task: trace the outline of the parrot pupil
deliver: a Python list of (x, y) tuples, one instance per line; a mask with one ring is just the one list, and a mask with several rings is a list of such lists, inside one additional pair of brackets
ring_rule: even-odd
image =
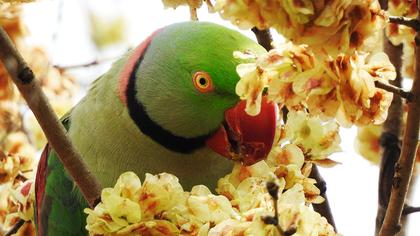
[(199, 84), (203, 86), (205, 86), (207, 84), (207, 80), (203, 77), (202, 76), (199, 80)]

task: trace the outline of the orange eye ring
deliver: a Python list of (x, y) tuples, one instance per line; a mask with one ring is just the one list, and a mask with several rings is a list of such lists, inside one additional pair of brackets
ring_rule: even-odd
[(204, 93), (208, 93), (212, 91), (213, 91), (213, 84), (210, 76), (208, 73), (200, 71), (194, 73), (193, 78), (192, 77), (194, 86), (199, 92)]

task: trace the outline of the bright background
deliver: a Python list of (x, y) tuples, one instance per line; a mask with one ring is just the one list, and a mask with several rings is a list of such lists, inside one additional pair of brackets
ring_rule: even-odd
[[(52, 63), (58, 65), (77, 65), (105, 59), (107, 62), (100, 65), (71, 71), (78, 79), (83, 88), (75, 102), (83, 96), (91, 81), (95, 79), (109, 68), (111, 60), (116, 58), (130, 48), (134, 47), (155, 30), (171, 23), (189, 20), (189, 11), (187, 7), (181, 7), (175, 10), (164, 8), (160, 0), (89, 0), (70, 1), (62, 0), (45, 0), (25, 5), (24, 18), (30, 32), (29, 43), (44, 46), (48, 52)], [(330, 169), (321, 168), (321, 172), (328, 184), (328, 195), (339, 233), (346, 235), (373, 235), (374, 231), (377, 205), (377, 191), (378, 167), (371, 164), (353, 151), (353, 142), (356, 135), (356, 128), (351, 129), (342, 129), (341, 134), (343, 152), (333, 155), (332, 159), (343, 163)], [(92, 12), (103, 18), (105, 25), (111, 25), (113, 19), (123, 17), (125, 37), (117, 46), (109, 47), (104, 50), (99, 50), (91, 40), (90, 16)], [(218, 14), (209, 14), (205, 6), (198, 12), (199, 20), (204, 21), (209, 21), (221, 24), (231, 28), (238, 29), (228, 22), (221, 19)], [(420, 227), (416, 227), (416, 222), (420, 222), (420, 213), (409, 215), (409, 225), (407, 235), (420, 235)], [(416, 206), (420, 205), (420, 191), (416, 184), (416, 189), (410, 198), (410, 204)], [(249, 30), (241, 32), (254, 39), (253, 32)], [(275, 40), (282, 40), (276, 34)]]

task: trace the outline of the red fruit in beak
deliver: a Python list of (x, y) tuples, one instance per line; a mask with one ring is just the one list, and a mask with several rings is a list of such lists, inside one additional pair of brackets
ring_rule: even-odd
[(255, 116), (248, 115), (245, 111), (246, 101), (240, 101), (235, 107), (228, 109), (225, 113), (225, 121), (219, 130), (211, 137), (207, 140), (206, 144), (217, 153), (229, 159), (240, 161), (245, 165), (251, 165), (267, 157), (273, 144), (276, 130), (276, 125), (278, 113), (278, 107), (276, 103), (268, 102), (266, 97), (263, 97), (261, 106), (261, 110), (259, 114)]

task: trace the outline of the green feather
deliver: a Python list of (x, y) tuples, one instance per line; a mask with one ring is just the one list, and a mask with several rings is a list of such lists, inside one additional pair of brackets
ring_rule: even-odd
[[(56, 153), (52, 150), (48, 157), (48, 174), (43, 202), (43, 207), (41, 210), (41, 216), (46, 224), (42, 226), (44, 231), (49, 235), (76, 235), (84, 235), (88, 232), (85, 230), (86, 220), (86, 216), (83, 212), (83, 210), (87, 205), (80, 195), (80, 193), (66, 172)], [(69, 122), (63, 122), (67, 130), (69, 126)]]

